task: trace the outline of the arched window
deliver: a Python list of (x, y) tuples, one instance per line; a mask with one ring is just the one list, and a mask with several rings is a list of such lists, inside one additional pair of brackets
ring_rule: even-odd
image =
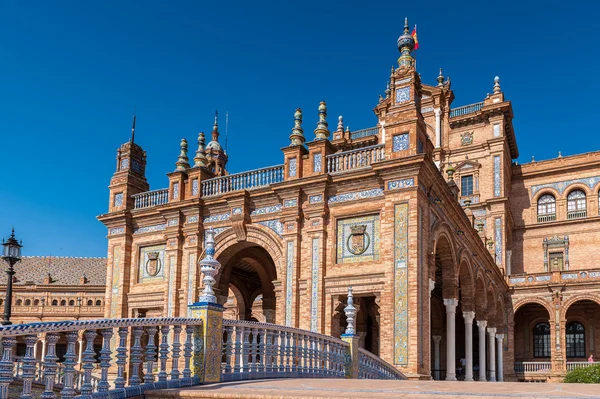
[(87, 306), (92, 306), (93, 304), (93, 299), (92, 301), (91, 299), (87, 301)]
[(22, 301), (23, 300), (19, 299), (16, 301), (16, 305), (18, 306), (22, 305)]
[(58, 299), (57, 301), (56, 299), (52, 301), (52, 306), (58, 306)]
[(550, 327), (549, 323), (537, 323), (533, 330), (533, 337), (534, 357), (550, 357), (551, 350), (550, 347)]
[(69, 306), (74, 306), (75, 305), (75, 301), (74, 300), (70, 300), (69, 302)]
[(538, 222), (545, 222), (552, 221), (556, 220), (556, 201), (554, 196), (550, 194), (546, 194), (541, 196), (538, 200), (537, 204), (538, 208)]
[(96, 306), (101, 306), (101, 300), (96, 300)]
[(35, 307), (36, 306), (39, 305), (39, 300), (37, 299), (35, 299), (33, 303)]
[(66, 306), (66, 300), (61, 300), (60, 305), (62, 306)]
[(585, 348), (585, 328), (581, 323), (577, 322), (572, 322), (567, 325), (566, 330), (566, 351), (567, 357), (586, 357)]
[(581, 190), (573, 190), (568, 194), (567, 199), (567, 218), (572, 219), (584, 217), (587, 215), (586, 208), (586, 197), (585, 193)]
[(32, 300), (29, 299), (25, 300), (25, 304), (26, 306), (30, 306), (31, 305), (31, 301)]

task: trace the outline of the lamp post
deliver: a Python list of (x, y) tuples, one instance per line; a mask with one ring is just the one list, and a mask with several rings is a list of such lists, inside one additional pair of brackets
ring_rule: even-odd
[(13, 268), (15, 264), (21, 260), (21, 250), (22, 246), (15, 238), (14, 233), (14, 229), (13, 227), (11, 235), (7, 241), (2, 243), (3, 249), (2, 259), (4, 259), (9, 265), (6, 271), (7, 275), (7, 287), (4, 312), (3, 316), (2, 325), (8, 325), (13, 324), (10, 322), (12, 299), (12, 293), (13, 277), (15, 272)]

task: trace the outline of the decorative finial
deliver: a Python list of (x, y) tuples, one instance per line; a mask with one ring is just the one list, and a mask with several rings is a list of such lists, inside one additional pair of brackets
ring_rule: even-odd
[(531, 162), (535, 162), (534, 156), (532, 154), (531, 161)]
[(336, 131), (341, 132), (343, 133), (344, 129), (343, 124), (343, 117), (341, 114), (338, 118), (338, 122)]
[(379, 95), (379, 102), (380, 104), (383, 100), (383, 97), (380, 93)]
[(348, 289), (348, 294), (347, 305), (344, 309), (345, 314), (347, 319), (347, 326), (344, 334), (351, 335), (355, 335), (355, 321), (356, 309), (353, 305), (353, 298), (352, 289), (351, 285)]
[(198, 147), (194, 160), (194, 167), (203, 167), (207, 166), (207, 160), (205, 152), (205, 136), (203, 132), (198, 133)]
[(449, 181), (453, 181), (454, 179), (453, 174), (454, 176), (455, 170), (455, 168), (453, 167), (451, 163), (449, 163), (447, 168), (446, 170), (448, 177)]
[(498, 94), (501, 93), (500, 79), (497, 75), (494, 79), (494, 83), (493, 92), (494, 94)]
[(215, 110), (215, 115), (214, 120), (213, 131), (218, 131), (218, 110)]
[(183, 138), (180, 143), (180, 153), (178, 159), (176, 163), (176, 170), (184, 170), (189, 168), (190, 167), (187, 156), (188, 146), (187, 139)]
[(409, 19), (405, 18), (404, 33), (398, 38), (397, 45), (398, 49), (402, 55), (398, 59), (398, 63), (399, 67), (414, 67), (414, 59), (411, 54), (411, 53), (415, 47), (415, 41), (413, 37), (409, 31), (408, 20)]
[(136, 120), (136, 115), (135, 110), (134, 108), (134, 112), (132, 124), (131, 142), (133, 145), (134, 141), (135, 134)]
[(562, 152), (560, 151), (558, 151), (558, 158), (562, 158)]
[(297, 108), (294, 114), (294, 127), (290, 136), (291, 146), (299, 145), (303, 145), (305, 142), (305, 138), (303, 134), (302, 123), (302, 112), (301, 108)]
[(330, 133), (328, 128), (328, 124), (326, 120), (327, 114), (327, 107), (325, 101), (321, 101), (318, 108), (319, 114), (319, 122), (317, 123), (317, 127), (314, 132), (315, 134), (315, 140), (325, 140), (329, 138)]
[(346, 126), (346, 131), (345, 129), (346, 133), (350, 133), (350, 129), (349, 126)]
[(214, 277), (217, 275), (221, 265), (217, 260), (213, 258), (215, 253), (214, 242), (214, 231), (212, 227), (206, 230), (205, 250), (205, 257), (199, 261), (200, 266), (200, 270), (204, 275), (203, 284), (204, 282), (204, 289), (199, 299), (199, 302), (217, 303), (217, 300), (213, 290), (213, 286), (216, 282)]
[(392, 64), (391, 70), (391, 74), (390, 76), (392, 79), (395, 73), (395, 69), (393, 65)]
[(385, 97), (386, 99), (390, 97), (391, 93), (390, 82), (388, 81), (386, 86), (385, 95), (386, 95)]
[(404, 33), (408, 33), (409, 31), (408, 18), (406, 17), (405, 16), (404, 32)]
[(443, 85), (444, 77), (442, 73), (442, 68), (439, 69), (439, 74), (437, 78), (437, 82), (438, 82), (437, 86), (440, 87), (444, 86)]

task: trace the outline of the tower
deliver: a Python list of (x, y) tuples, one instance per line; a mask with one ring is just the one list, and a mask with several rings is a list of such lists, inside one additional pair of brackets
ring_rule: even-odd
[(206, 156), (208, 163), (208, 169), (216, 176), (223, 176), (227, 174), (227, 172), (225, 168), (227, 163), (228, 157), (218, 140), (219, 136), (218, 123), (218, 111), (216, 111), (215, 116), (212, 134), (212, 140), (207, 144), (206, 149)]

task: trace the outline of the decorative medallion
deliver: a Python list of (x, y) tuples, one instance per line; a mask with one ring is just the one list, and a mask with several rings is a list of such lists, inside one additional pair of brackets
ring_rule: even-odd
[(396, 103), (402, 103), (410, 101), (410, 87), (406, 86), (408, 87), (403, 87), (396, 90)]
[(122, 158), (121, 161), (120, 168), (121, 170), (126, 169), (129, 167), (129, 158)]
[(149, 258), (148, 259), (146, 263), (146, 272), (147, 272), (149, 276), (153, 277), (157, 276), (161, 269), (161, 263), (159, 257), (160, 253), (158, 252), (152, 251), (154, 252), (148, 252), (147, 257)]
[(470, 145), (473, 143), (473, 132), (465, 132), (460, 135), (461, 145), (461, 146), (465, 146)]
[(351, 233), (348, 237), (346, 245), (349, 252), (355, 255), (362, 255), (368, 248), (370, 244), (370, 237), (366, 231), (367, 225), (357, 225), (355, 226), (350, 226)]

